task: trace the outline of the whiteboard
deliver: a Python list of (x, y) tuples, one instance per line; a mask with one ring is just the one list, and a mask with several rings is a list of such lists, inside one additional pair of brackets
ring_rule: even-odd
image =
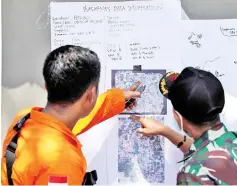
[[(180, 53), (179, 40), (179, 33), (177, 29), (181, 14), (180, 4), (176, 1), (171, 1), (164, 0), (160, 1), (103, 3), (103, 6), (99, 3), (51, 3), (51, 48), (53, 49), (62, 45), (69, 44), (81, 45), (90, 48), (98, 53), (102, 66), (102, 76), (100, 82), (100, 92), (103, 92), (111, 87), (111, 76), (110, 78), (111, 67), (119, 69), (130, 69), (135, 65), (141, 64), (143, 68), (153, 69), (158, 68), (163, 74), (168, 70), (180, 70), (179, 57)], [(152, 162), (146, 161), (152, 163), (158, 165), (153, 168), (153, 166), (140, 170), (145, 166), (146, 162), (141, 162), (141, 156), (137, 154), (131, 156), (138, 159), (133, 162), (130, 158), (130, 164), (135, 166), (135, 170), (131, 167), (130, 174), (142, 175), (142, 171), (145, 171), (146, 177), (142, 180), (129, 180), (130, 175), (121, 177), (125, 172), (119, 171), (123, 165), (119, 164), (118, 157), (124, 152), (120, 152), (118, 148), (119, 141), (118, 134), (118, 122), (122, 121), (126, 124), (128, 120), (126, 116), (124, 117), (115, 117), (92, 129), (86, 134), (78, 137), (85, 147), (84, 150), (85, 156), (89, 165), (88, 169), (97, 169), (99, 177), (99, 184), (115, 184), (119, 183), (126, 184), (138, 183), (139, 184), (148, 182), (156, 184), (175, 184), (175, 179), (178, 167), (176, 161), (181, 159), (182, 154), (179, 152), (180, 158), (169, 156), (174, 151), (179, 151), (163, 138), (157, 137), (153, 143), (163, 143), (159, 145), (160, 153), (148, 154), (148, 158), (152, 156), (156, 157)], [(157, 95), (157, 99), (162, 97), (161, 102), (166, 110), (163, 114), (159, 108), (153, 117), (158, 118), (162, 118), (162, 121), (169, 120), (168, 114), (170, 114), (171, 107), (167, 105), (167, 100), (163, 105), (162, 101), (165, 100), (162, 95)], [(140, 148), (147, 148), (144, 144), (142, 139), (141, 141)], [(134, 142), (138, 136), (134, 133)], [(150, 143), (151, 139), (146, 139), (146, 143)], [(93, 144), (93, 140), (96, 140), (96, 148)], [(162, 76), (158, 72), (155, 77)], [(92, 152), (97, 152), (96, 157)], [(174, 64), (175, 59), (177, 61), (175, 66)], [(161, 156), (162, 154), (162, 159), (158, 160)], [(152, 169), (153, 172), (147, 171)], [(168, 174), (173, 176), (167, 177)], [(149, 176), (153, 174), (153, 177)], [(151, 110), (151, 108), (146, 109)]]
[(236, 126), (237, 118), (236, 110), (237, 108), (237, 87), (233, 84), (236, 78), (237, 62), (237, 54), (235, 50), (237, 46), (237, 20), (232, 19), (230, 20), (216, 20), (194, 21), (182, 22), (182, 52), (181, 57), (183, 67), (192, 66), (212, 72), (221, 81), (225, 91), (225, 99), (226, 101), (224, 109), (221, 115), (222, 120), (226, 125), (229, 130), (237, 131), (237, 124)]
[(224, 109), (221, 116), (223, 121), (227, 126), (231, 130), (237, 130), (237, 124), (236, 126), (237, 116), (236, 112), (237, 106), (236, 107), (237, 95), (237, 87), (233, 84), (236, 78), (237, 62), (237, 53), (234, 51), (237, 47), (237, 20), (210, 20), (202, 21), (194, 21), (182, 22), (182, 52), (181, 57), (183, 67), (192, 66), (212, 72), (221, 81), (225, 91), (225, 97), (226, 101)]
[[(52, 50), (60, 46), (67, 44), (73, 44), (88, 47), (93, 50), (99, 55), (102, 67), (102, 75), (99, 88), (100, 92), (105, 91), (104, 79), (106, 65), (109, 61), (108, 55), (115, 55), (110, 52), (116, 50), (114, 43), (119, 47), (126, 48), (122, 45), (124, 40), (129, 40), (130, 43), (137, 40), (137, 38), (143, 38), (144, 42), (156, 42), (162, 44), (162, 49), (158, 45), (159, 54), (166, 54), (166, 56), (171, 56), (167, 51), (174, 47), (172, 51), (176, 51), (176, 56), (180, 53), (175, 49), (177, 46), (172, 41), (178, 38), (178, 32), (173, 30), (178, 22), (177, 21), (181, 15), (180, 3), (176, 1), (170, 2), (166, 0), (162, 0), (160, 1), (121, 2), (117, 3), (112, 2), (102, 3), (91, 3), (87, 2), (81, 3), (51, 3), (50, 9), (51, 15), (51, 48)], [(160, 29), (154, 25), (154, 16), (155, 18), (155, 22), (160, 22), (163, 27), (167, 27), (167, 29)], [(168, 40), (163, 39), (164, 35), (169, 34), (167, 32), (169, 30), (170, 36), (166, 38)], [(145, 13), (145, 16), (137, 18), (141, 13)], [(120, 59), (123, 63), (130, 58), (126, 59)], [(163, 20), (169, 20), (168, 23)]]
[[(236, 115), (233, 111), (237, 104), (237, 90), (228, 80), (234, 78), (234, 71), (236, 67), (236, 53), (230, 49), (236, 47), (236, 20), (210, 21), (181, 21), (181, 10), (179, 1), (159, 0), (161, 1), (145, 1), (98, 3), (51, 3), (51, 49), (67, 44), (81, 45), (90, 48), (98, 53), (102, 66), (102, 73), (99, 89), (100, 93), (115, 86), (123, 87), (131, 85), (131, 83), (139, 78), (151, 87), (145, 94), (145, 100), (141, 99), (140, 104), (135, 112), (145, 117), (153, 117), (178, 130), (177, 125), (172, 115), (172, 105), (164, 100), (159, 93), (156, 86), (161, 75), (168, 71), (180, 71), (187, 66), (193, 66), (209, 70), (218, 76), (223, 84), (226, 91), (226, 106), (221, 117), (230, 129), (237, 129), (234, 124), (237, 120)], [(83, 151), (88, 163), (88, 170), (97, 169), (99, 177), (98, 184), (140, 184), (144, 185), (155, 184), (176, 184), (176, 176), (180, 165), (175, 162), (182, 160), (182, 153), (167, 140), (157, 137), (153, 139), (142, 139), (133, 132), (138, 125), (128, 119), (129, 113), (122, 114), (104, 122), (77, 138), (83, 143)], [(142, 65), (142, 72), (133, 74), (132, 70), (134, 65)], [(154, 147), (160, 150), (156, 153), (151, 149), (144, 153), (144, 149), (150, 147), (152, 143), (160, 144)], [(135, 146), (139, 146), (140, 150), (136, 150)], [(121, 159), (128, 159), (128, 161), (121, 161)], [(130, 124), (133, 130), (129, 129)], [(130, 135), (122, 135), (128, 133)]]
[(231, 81), (235, 79), (235, 72), (237, 68), (237, 54), (235, 50), (237, 46), (237, 20), (216, 20), (214, 21), (197, 21), (183, 22), (182, 39), (182, 61), (185, 66), (189, 65), (199, 67), (202, 69), (210, 71), (218, 77), (223, 84), (225, 92), (233, 96), (237, 97), (237, 88), (230, 83)]

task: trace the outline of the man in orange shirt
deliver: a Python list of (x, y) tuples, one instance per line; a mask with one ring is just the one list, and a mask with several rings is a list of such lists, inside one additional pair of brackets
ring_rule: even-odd
[[(35, 108), (24, 110), (17, 115), (9, 129), (3, 144), (2, 165), (1, 172), (2, 176), (1, 183), (4, 185), (16, 184), (14, 185), (45, 185), (56, 182), (65, 183), (69, 185), (81, 185), (85, 176), (87, 165), (81, 150), (81, 145), (75, 135), (86, 131), (95, 125), (123, 111), (125, 106), (125, 100), (140, 97), (139, 92), (133, 91), (137, 88), (138, 84), (127, 90), (122, 90), (118, 88), (114, 88), (103, 94), (97, 99), (97, 91), (100, 74), (100, 62), (95, 52), (78, 46), (67, 45), (59, 48), (51, 52), (47, 57), (44, 64), (43, 73), (48, 94), (48, 102), (45, 108)], [(17, 147), (15, 153), (15, 160), (10, 173), (6, 166), (6, 149), (11, 150), (8, 145), (15, 136), (17, 137)], [(8, 176), (10, 174), (10, 181)]]

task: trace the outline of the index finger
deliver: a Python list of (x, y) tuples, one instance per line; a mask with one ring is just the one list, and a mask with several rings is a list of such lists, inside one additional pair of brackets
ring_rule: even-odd
[(134, 91), (136, 90), (141, 83), (141, 81), (139, 81), (137, 82), (130, 87), (129, 90)]
[(141, 123), (143, 123), (144, 119), (145, 118), (141, 118), (140, 116), (131, 115), (130, 118), (132, 118), (132, 119)]

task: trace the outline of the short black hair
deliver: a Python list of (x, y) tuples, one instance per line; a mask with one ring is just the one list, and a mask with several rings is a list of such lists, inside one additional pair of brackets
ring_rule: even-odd
[(79, 99), (83, 95), (90, 85), (94, 83), (98, 86), (100, 75), (100, 67), (101, 69), (100, 61), (96, 53), (86, 48), (79, 46), (70, 45), (66, 45), (58, 48), (52, 51), (47, 57), (44, 64), (43, 70), (43, 74), (47, 89), (48, 93), (48, 101), (51, 103), (73, 103)]
[(197, 127), (201, 128), (209, 126), (207, 127), (213, 127), (220, 123), (221, 123), (220, 116), (221, 115), (216, 115), (218, 116), (214, 119), (210, 121), (199, 123), (191, 123)]

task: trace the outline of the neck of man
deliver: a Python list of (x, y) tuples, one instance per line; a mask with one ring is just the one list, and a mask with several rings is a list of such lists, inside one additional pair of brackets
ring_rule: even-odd
[(192, 137), (195, 141), (196, 140), (200, 137), (203, 135), (201, 134), (203, 134), (208, 130), (211, 128), (203, 128), (193, 127), (193, 129), (189, 130), (188, 131), (188, 132)]
[(65, 104), (53, 104), (48, 102), (42, 112), (43, 112), (51, 116), (57, 120), (64, 124), (72, 131), (75, 125), (79, 119), (79, 118), (83, 118), (80, 115), (80, 109), (77, 108), (77, 112), (75, 114), (74, 110), (71, 105)]
[(187, 130), (187, 132), (191, 135), (194, 140), (196, 140), (200, 137), (207, 131), (214, 128), (219, 124), (220, 124), (220, 121), (216, 121), (218, 122), (214, 122), (216, 123), (214, 124), (210, 126), (211, 125), (204, 127), (198, 127), (193, 124), (189, 124), (188, 126), (189, 126)]

